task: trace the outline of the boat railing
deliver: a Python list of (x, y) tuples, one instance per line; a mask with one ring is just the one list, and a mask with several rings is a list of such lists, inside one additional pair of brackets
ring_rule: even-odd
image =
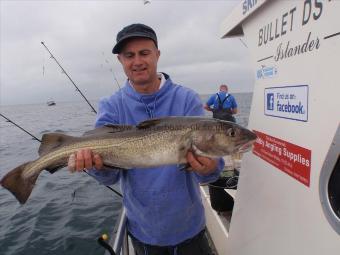
[(127, 228), (127, 224), (126, 211), (124, 207), (123, 208), (116, 224), (111, 238), (109, 244), (112, 248), (113, 252), (107, 249), (106, 250), (105, 255), (114, 255), (112, 254), (119, 255), (129, 255), (129, 242)]

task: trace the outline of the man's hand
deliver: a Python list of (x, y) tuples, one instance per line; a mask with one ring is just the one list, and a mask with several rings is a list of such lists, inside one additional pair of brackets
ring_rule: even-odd
[(92, 150), (88, 149), (79, 149), (75, 154), (71, 154), (68, 161), (68, 167), (69, 171), (74, 172), (80, 172), (84, 170), (85, 169), (91, 169), (93, 166), (97, 169), (102, 169), (103, 165), (103, 163), (102, 159), (99, 154), (93, 154)]
[(214, 172), (217, 168), (218, 163), (216, 159), (212, 159), (207, 157), (200, 156), (196, 156), (196, 158), (193, 153), (189, 151), (186, 157), (188, 162), (191, 166), (193, 170), (192, 171), (196, 172), (199, 174), (204, 175), (208, 175)]
[(212, 111), (212, 110), (209, 105), (205, 104), (204, 107), (204, 109), (208, 111)]

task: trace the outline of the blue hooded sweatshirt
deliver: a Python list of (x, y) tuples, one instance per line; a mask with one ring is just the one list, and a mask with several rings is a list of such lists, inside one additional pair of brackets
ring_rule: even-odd
[[(213, 182), (217, 179), (224, 166), (224, 161), (220, 158), (217, 171), (205, 177), (193, 172), (179, 170), (177, 165), (163, 166), (149, 169), (113, 170), (91, 170), (90, 174), (96, 178), (100, 183), (107, 185), (115, 184), (119, 179), (123, 195), (123, 204), (126, 209), (128, 224), (128, 231), (136, 238), (146, 244), (162, 246), (176, 245), (194, 236), (205, 228), (205, 216), (200, 194), (199, 183)], [(167, 74), (163, 74), (166, 80), (159, 90), (152, 94), (140, 94), (126, 81), (125, 86), (109, 98), (103, 99), (99, 102), (99, 107), (96, 124), (96, 128), (107, 124), (124, 124), (135, 125), (147, 119), (168, 116), (196, 116), (205, 115), (199, 96), (191, 90), (182, 86), (173, 83)]]

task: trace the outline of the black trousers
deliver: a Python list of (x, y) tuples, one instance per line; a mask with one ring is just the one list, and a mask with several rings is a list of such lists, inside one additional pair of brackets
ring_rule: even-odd
[(226, 109), (213, 109), (213, 118), (223, 120), (234, 122), (236, 122), (236, 120), (234, 116), (232, 116), (232, 114), (230, 110)]
[(214, 255), (209, 245), (208, 240), (206, 236), (205, 229), (198, 234), (192, 238), (185, 241), (177, 245), (173, 246), (159, 246), (149, 245), (141, 242), (134, 237), (130, 234), (131, 239), (136, 253), (136, 255)]

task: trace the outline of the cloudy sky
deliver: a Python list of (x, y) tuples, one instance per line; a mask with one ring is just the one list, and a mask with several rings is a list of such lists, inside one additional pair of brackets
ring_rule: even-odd
[(125, 76), (119, 63), (111, 51), (115, 41), (116, 33), (123, 27), (132, 23), (144, 23), (154, 28), (158, 36), (161, 53), (158, 70), (169, 74), (175, 82), (194, 89), (201, 94), (214, 93), (222, 82), (229, 84), (231, 92), (248, 92), (253, 90), (254, 76), (251, 69), (249, 52), (239, 39), (220, 39), (220, 25), (239, 1), (234, 0), (214, 1), (150, 0), (150, 4), (143, 4), (144, 0), (128, 1), (100, 0), (94, 1), (1, 1), (0, 8), (0, 105), (46, 102), (50, 97), (56, 101), (78, 101), (82, 100), (68, 79), (41, 44), (42, 40), (86, 96), (90, 99), (96, 99), (114, 92), (118, 87), (114, 78), (121, 84), (125, 81)]

